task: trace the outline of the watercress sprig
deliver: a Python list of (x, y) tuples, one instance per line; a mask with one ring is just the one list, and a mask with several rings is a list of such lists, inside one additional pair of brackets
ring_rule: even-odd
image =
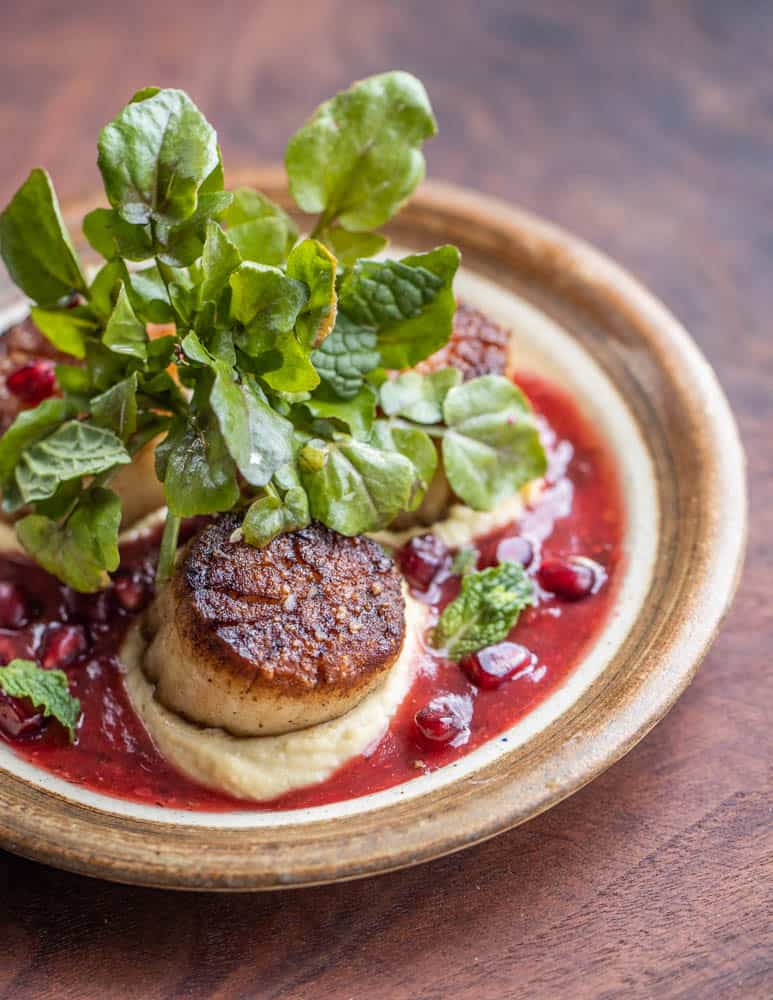
[[(447, 343), (452, 327), (458, 251), (450, 245), (397, 260), (371, 259), (387, 242), (376, 230), (393, 215), (424, 174), (423, 142), (437, 131), (425, 88), (408, 73), (394, 72), (368, 78), (324, 104), (288, 143), (286, 161), (290, 191), (302, 211), (318, 214), (305, 237), (285, 210), (249, 187), (226, 191), (216, 131), (182, 91), (145, 88), (101, 132), (97, 150), (108, 203), (84, 218), (84, 235), (105, 263), (90, 277), (78, 261), (46, 172), (34, 170), (0, 217), (0, 252), (15, 281), (33, 302), (32, 317), (52, 343), (75, 362), (56, 367), (61, 396), (22, 413), (0, 441), (0, 483), (5, 511), (19, 516), (16, 534), (39, 563), (79, 591), (96, 591), (118, 565), (119, 497), (109, 489), (112, 476), (152, 441), (168, 510), (157, 574), (164, 580), (172, 570), (181, 517), (242, 510), (241, 536), (257, 546), (315, 519), (347, 535), (383, 528), (400, 512), (417, 508), (441, 461), (454, 492), (469, 505), (484, 509), (544, 471), (545, 459), (530, 410), (522, 394), (507, 379), (489, 376), (463, 384), (454, 370), (392, 377), (389, 372), (412, 367)], [(166, 324), (161, 336), (149, 337), (149, 324)]]

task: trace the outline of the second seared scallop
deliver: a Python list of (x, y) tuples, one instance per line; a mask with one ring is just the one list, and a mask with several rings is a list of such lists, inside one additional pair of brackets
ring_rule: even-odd
[(156, 685), (156, 697), (168, 708), (194, 722), (243, 736), (270, 735), (301, 729), (345, 714), (376, 687), (399, 656), (405, 637), (405, 603), (400, 576), (391, 558), (375, 542), (363, 537), (346, 538), (318, 524), (278, 537), (261, 550), (231, 539), (239, 521), (233, 516), (222, 516), (194, 538), (179, 561), (175, 574), (156, 600), (148, 619), (150, 638), (144, 662), (145, 673)]

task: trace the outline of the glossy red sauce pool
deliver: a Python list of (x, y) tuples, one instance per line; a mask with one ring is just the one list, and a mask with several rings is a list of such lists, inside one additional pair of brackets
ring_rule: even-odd
[[(32, 620), (20, 629), (0, 629), (0, 663), (17, 656), (41, 659), (52, 623), (80, 624), (87, 632), (88, 649), (64, 667), (84, 711), (76, 745), (69, 745), (57, 725), (49, 725), (40, 735), (15, 739), (4, 736), (20, 756), (54, 774), (91, 789), (138, 802), (187, 809), (218, 811), (248, 808), (274, 809), (308, 807), (352, 798), (388, 788), (449, 763), (503, 733), (550, 694), (571, 672), (608, 617), (621, 573), (624, 514), (621, 490), (614, 463), (603, 441), (565, 392), (537, 377), (523, 375), (518, 381), (545, 422), (552, 457), (545, 497), (516, 524), (478, 541), (479, 567), (495, 563), (500, 544), (516, 537), (529, 539), (534, 553), (528, 571), (536, 575), (542, 560), (580, 556), (594, 560), (607, 576), (602, 586), (582, 600), (566, 601), (542, 593), (538, 606), (525, 612), (508, 638), (533, 653), (530, 668), (493, 691), (474, 686), (458, 665), (426, 652), (412, 688), (381, 742), (371, 755), (353, 760), (320, 785), (296, 791), (268, 803), (248, 803), (202, 788), (179, 773), (162, 758), (132, 710), (125, 692), (117, 652), (135, 610), (147, 600), (158, 539), (138, 541), (122, 549), (121, 581), (109, 591), (85, 597), (70, 593), (51, 577), (22, 559), (1, 558), (0, 580), (17, 582), (28, 594)], [(419, 736), (413, 719), (417, 711), (439, 696), (449, 696), (468, 726), (459, 745), (430, 745)], [(459, 577), (441, 574), (428, 590), (415, 596), (439, 610), (458, 593)], [(520, 551), (523, 543), (509, 542), (503, 551)]]

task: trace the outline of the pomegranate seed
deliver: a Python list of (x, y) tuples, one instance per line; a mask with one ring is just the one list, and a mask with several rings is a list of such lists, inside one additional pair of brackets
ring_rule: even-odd
[(465, 656), (460, 662), (460, 667), (475, 685), (484, 689), (495, 689), (518, 674), (530, 670), (536, 661), (535, 655), (523, 646), (509, 642), (501, 642)]
[(56, 385), (53, 362), (40, 359), (24, 365), (7, 376), (6, 383), (9, 392), (28, 404), (34, 405), (53, 395)]
[(68, 665), (78, 656), (87, 650), (88, 642), (84, 628), (79, 625), (64, 625), (54, 624), (49, 627), (46, 633), (41, 661), (43, 666), (48, 669), (62, 667)]
[(604, 572), (602, 568), (590, 560), (578, 557), (573, 557), (565, 560), (557, 559), (549, 560), (542, 563), (537, 575), (540, 586), (545, 590), (565, 600), (576, 601), (584, 598), (591, 594), (604, 578)]
[(32, 736), (40, 732), (44, 725), (45, 720), (29, 699), (12, 697), (0, 690), (0, 730), (6, 737), (15, 738)]
[(131, 612), (139, 611), (147, 605), (150, 597), (150, 588), (147, 582), (140, 575), (127, 575), (116, 577), (114, 581), (114, 591), (116, 599), (121, 607), (125, 610)]
[(414, 721), (417, 733), (426, 747), (438, 747), (447, 745), (460, 746), (468, 741), (470, 733), (470, 724), (472, 717), (472, 701), (469, 696), (450, 694), (435, 698), (415, 714)]
[(7, 628), (21, 628), (29, 621), (29, 609), (27, 596), (17, 584), (9, 581), (0, 581), (0, 627)]
[(397, 559), (398, 564), (409, 584), (417, 590), (423, 591), (427, 590), (435, 577), (443, 566), (449, 562), (449, 548), (435, 535), (428, 533), (413, 538), (398, 552)]
[(532, 545), (527, 538), (519, 536), (506, 538), (499, 543), (496, 556), (498, 563), (507, 562), (515, 562), (527, 567), (532, 563), (534, 556), (534, 550)]

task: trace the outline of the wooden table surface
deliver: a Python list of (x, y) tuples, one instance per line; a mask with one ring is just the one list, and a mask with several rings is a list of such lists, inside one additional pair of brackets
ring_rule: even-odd
[(773, 4), (764, 0), (530, 0), (425, 0), (421, 3), (261, 0), (100, 2), (22, 0), (0, 4), (1, 202), (36, 164), (48, 166), (64, 199), (96, 187), (95, 136), (135, 89), (149, 83), (186, 87), (219, 128), (226, 164), (243, 165), (280, 158), (287, 136), (316, 103), (359, 76), (398, 66), (420, 74), (430, 91), (442, 131), (428, 149), (430, 175), (471, 185), (539, 211), (599, 245), (643, 279), (681, 318), (716, 367), (738, 417), (749, 458), (752, 530), (746, 571), (734, 609), (696, 680), (664, 722), (617, 766), (550, 813), (489, 843), (426, 866), (358, 883), (258, 896), (178, 895), (99, 883), (0, 854), (0, 995), (10, 998), (215, 997), (405, 998), (770, 997), (773, 993), (770, 659), (773, 643)]

